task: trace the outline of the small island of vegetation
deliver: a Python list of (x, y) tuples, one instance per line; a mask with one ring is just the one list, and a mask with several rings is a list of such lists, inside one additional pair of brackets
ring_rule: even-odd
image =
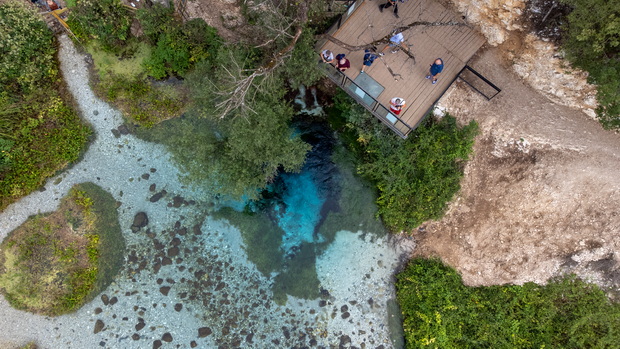
[(115, 202), (111, 195), (92, 183), (84, 183), (73, 187), (68, 196), (63, 199), (58, 210), (50, 214), (34, 216), (9, 234), (0, 245), (0, 290), (7, 300), (13, 307), (35, 313), (53, 316), (75, 311), (106, 287), (116, 274), (122, 263), (124, 250), (124, 241), (118, 221)]

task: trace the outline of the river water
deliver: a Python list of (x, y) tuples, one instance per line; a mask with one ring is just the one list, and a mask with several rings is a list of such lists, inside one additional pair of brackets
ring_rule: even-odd
[[(4, 300), (0, 301), (0, 347), (9, 347), (33, 341), (43, 348), (259, 348), (345, 347), (385, 348), (400, 347), (389, 338), (398, 336), (399, 323), (394, 318), (392, 274), (407, 246), (395, 243), (374, 216), (374, 195), (372, 189), (354, 175), (354, 169), (338, 150), (337, 142), (329, 128), (310, 117), (297, 123), (303, 139), (314, 146), (303, 169), (299, 174), (282, 174), (263, 194), (263, 200), (249, 205), (221, 205), (212, 194), (200, 186), (187, 186), (178, 181), (180, 173), (163, 146), (143, 141), (131, 135), (116, 136), (110, 131), (123, 124), (120, 114), (91, 93), (84, 59), (67, 38), (62, 38), (60, 56), (63, 73), (85, 118), (89, 120), (96, 132), (96, 138), (80, 162), (47, 182), (44, 191), (34, 193), (12, 205), (0, 214), (0, 239), (24, 221), (29, 215), (52, 211), (74, 183), (91, 181), (108, 191), (120, 202), (119, 217), (126, 243), (125, 263), (118, 276), (102, 294), (73, 314), (49, 318), (14, 310)], [(148, 215), (148, 224), (134, 232), (130, 227), (138, 211)], [(158, 201), (151, 200), (160, 189), (167, 192)]]

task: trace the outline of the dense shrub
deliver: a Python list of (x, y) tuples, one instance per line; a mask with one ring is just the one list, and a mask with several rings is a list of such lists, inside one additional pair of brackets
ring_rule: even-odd
[(599, 85), (597, 99), (599, 103), (597, 113), (602, 124), (607, 128), (620, 128), (620, 2), (616, 1), (596, 0), (560, 0), (564, 3), (570, 5), (573, 9), (568, 18), (562, 45), (570, 62), (574, 65), (589, 72), (589, 82)]
[(61, 87), (55, 55), (54, 37), (42, 21), (37, 13), (18, 3), (9, 2), (0, 6), (0, 182), (0, 209), (41, 186), (45, 179), (75, 160), (85, 145), (90, 131), (80, 120), (78, 116), (58, 94)]
[(477, 133), (477, 124), (473, 122), (460, 128), (453, 117), (447, 115), (439, 121), (429, 118), (424, 122), (404, 141), (343, 94), (335, 96), (335, 106), (331, 113), (339, 115), (347, 122), (339, 124), (337, 120), (333, 121), (344, 135), (359, 158), (358, 172), (375, 183), (379, 193), (377, 203), (379, 207), (379, 214), (388, 228), (393, 231), (412, 230), (426, 220), (441, 218), (447, 204), (459, 189), (464, 165), (472, 150), (474, 138)]
[(86, 42), (96, 40), (104, 50), (112, 52), (120, 52), (130, 37), (130, 31), (132, 20), (132, 15), (129, 9), (125, 8), (120, 0), (77, 0), (76, 5), (72, 10), (68, 22), (73, 32), (77, 37)]
[(397, 275), (397, 296), (404, 319), (404, 329), (407, 348), (573, 348), (615, 348), (620, 342), (620, 305), (609, 300), (603, 291), (596, 286), (571, 276), (552, 280), (544, 287), (530, 282), (520, 286), (511, 285), (482, 287), (467, 287), (463, 285), (459, 274), (453, 269), (444, 265), (439, 260), (413, 259), (404, 271)]
[(38, 88), (51, 83), (58, 78), (57, 67), (54, 57), (55, 52), (53, 35), (45, 24), (35, 12), (19, 3), (11, 1), (0, 6), (0, 84), (4, 91), (14, 94), (27, 94), (33, 92)]
[(217, 51), (222, 42), (215, 28), (209, 26), (201, 19), (193, 19), (184, 23), (174, 17), (174, 9), (156, 3), (152, 8), (139, 10), (137, 15), (145, 35), (150, 43), (154, 46), (151, 55), (145, 60), (144, 64), (149, 75), (157, 79), (161, 79), (171, 75), (184, 76), (195, 63), (212, 57)]

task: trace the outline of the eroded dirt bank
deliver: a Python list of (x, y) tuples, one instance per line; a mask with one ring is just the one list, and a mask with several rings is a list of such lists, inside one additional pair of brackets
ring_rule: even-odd
[(504, 52), (497, 48), (486, 48), (471, 63), (504, 90), (489, 103), (463, 85), (457, 85), (441, 103), (463, 122), (473, 119), (479, 122), (481, 132), (477, 139), (474, 159), (467, 164), (459, 198), (452, 203), (446, 216), (440, 222), (430, 222), (415, 234), (419, 243), (418, 254), (438, 256), (461, 272), (466, 283), (472, 285), (483, 285), (534, 281), (540, 283), (564, 271), (571, 271), (605, 286), (620, 286), (620, 271), (618, 267), (620, 240), (620, 137), (613, 132), (603, 130), (600, 125), (580, 111), (556, 104), (524, 82), (505, 61)]

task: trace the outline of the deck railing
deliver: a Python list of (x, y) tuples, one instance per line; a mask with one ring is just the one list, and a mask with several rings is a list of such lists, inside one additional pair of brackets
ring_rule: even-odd
[(346, 92), (372, 114), (401, 137), (406, 138), (409, 133), (413, 128), (408, 125), (397, 116), (389, 111), (389, 108), (383, 105), (346, 75), (331, 64), (324, 63), (320, 63), (329, 78)]

